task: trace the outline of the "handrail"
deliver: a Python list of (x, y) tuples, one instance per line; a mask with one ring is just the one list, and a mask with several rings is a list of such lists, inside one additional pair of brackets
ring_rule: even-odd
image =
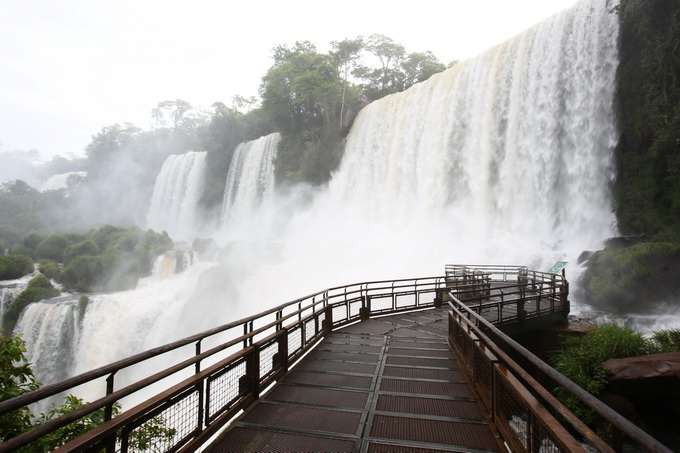
[[(434, 306), (446, 285), (446, 278), (442, 276), (416, 278), (365, 282), (330, 288), (277, 306), (260, 313), (135, 355), (130, 357), (0, 403), (0, 415), (43, 400), (57, 394), (69, 391), (80, 385), (108, 377), (106, 395), (72, 412), (0, 444), (0, 453), (26, 445), (44, 435), (102, 408), (109, 408), (123, 397), (139, 393), (159, 381), (190, 370), (198, 381), (193, 384), (203, 387), (200, 398), (210, 399), (206, 389), (222, 370), (206, 374), (200, 370), (204, 360), (220, 361), (220, 353), (232, 351), (241, 342), (244, 348), (234, 357), (249, 364), (248, 376), (240, 376), (251, 381), (252, 390), (236, 404), (224, 410), (227, 415), (232, 415), (236, 407), (241, 408), (247, 400), (256, 397), (260, 390), (283, 372), (319, 339), (333, 329), (369, 316)], [(196, 345), (194, 354), (156, 373), (117, 390), (113, 377), (121, 372), (192, 344)], [(205, 341), (223, 334), (229, 335), (228, 339), (208, 350), (201, 352), (202, 345)], [(200, 410), (200, 430), (208, 431), (207, 411)], [(141, 405), (139, 417), (152, 408)], [(267, 363), (260, 364), (260, 354), (267, 355)], [(432, 296), (426, 301), (420, 301), (424, 294)]]
[[(484, 366), (496, 368), (499, 364), (517, 380), (522, 391), (527, 391), (540, 401), (541, 406), (550, 410), (554, 417), (559, 418), (574, 432), (581, 436), (597, 451), (620, 451), (620, 445), (610, 445), (596, 434), (574, 415), (546, 389), (561, 386), (593, 410), (608, 424), (619, 433), (611, 434), (612, 444), (619, 440), (622, 433), (647, 451), (671, 453), (669, 449), (648, 434), (537, 357), (477, 313), (475, 307), (469, 307), (455, 296), (455, 292), (450, 292), (447, 303), (452, 310), (450, 317), (450, 344), (460, 359), (468, 365), (467, 372), (474, 376), (481, 372), (477, 367)], [(485, 401), (493, 419), (499, 416), (494, 413), (499, 405), (492, 400), (511, 398), (507, 395), (492, 394), (500, 387), (491, 383), (481, 383), (481, 379), (473, 381), (479, 393)], [(509, 437), (519, 437), (513, 441), (503, 438), (518, 450), (531, 451), (526, 444), (530, 441), (533, 433), (511, 433)], [(512, 351), (535, 367), (533, 374), (510, 357)], [(461, 346), (461, 334), (471, 339), (468, 350)], [(543, 441), (556, 439), (550, 439), (546, 432)], [(480, 354), (484, 356), (486, 361), (479, 361)], [(552, 381), (546, 388), (546, 380)], [(520, 440), (520, 434), (527, 436)], [(541, 421), (545, 422), (545, 415)]]
[[(261, 391), (284, 375), (296, 361), (332, 330), (366, 318), (404, 311), (442, 306), (444, 296), (450, 291), (467, 297), (464, 303), (472, 305), (459, 312), (458, 318), (478, 340), (488, 335), (487, 327), (477, 333), (484, 311), (496, 310), (499, 323), (525, 320), (524, 307), (535, 302), (536, 312), (550, 311), (564, 313), (568, 311), (568, 283), (563, 276), (533, 271), (517, 266), (447, 266), (445, 276), (365, 282), (330, 288), (269, 309), (261, 313), (155, 348), (24, 395), (0, 403), (0, 415), (86, 383), (108, 376), (105, 395), (77, 410), (0, 444), (0, 452), (12, 451), (101, 408), (110, 408), (123, 397), (142, 395), (162, 379), (165, 390), (112, 418), (95, 429), (59, 448), (59, 452), (92, 450), (125, 451), (136, 430), (153, 420), (161, 420), (177, 431), (162, 446), (163, 451), (196, 451), (205, 439), (216, 433), (221, 427), (258, 398)], [(155, 373), (118, 388), (121, 378), (114, 381), (113, 377), (172, 352), (185, 354)], [(503, 350), (497, 351), (489, 345), (486, 353), (505, 359)], [(203, 351), (204, 344), (216, 341), (214, 345)], [(185, 348), (193, 344), (195, 348), (190, 354)], [(521, 381), (523, 371), (513, 372)], [(536, 414), (546, 409), (536, 406)]]

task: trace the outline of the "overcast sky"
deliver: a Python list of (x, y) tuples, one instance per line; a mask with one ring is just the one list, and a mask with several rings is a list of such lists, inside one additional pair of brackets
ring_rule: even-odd
[(405, 46), (407, 52), (432, 51), (443, 63), (470, 58), (574, 4), (576, 0), (427, 0), (405, 2), (398, 0), (287, 1), (245, 0), (238, 2), (221, 0), (0, 0), (0, 152), (37, 149), (45, 159), (52, 155), (81, 155), (93, 135), (104, 127), (117, 123), (130, 122), (144, 129), (150, 128), (150, 111), (159, 101), (183, 99), (195, 106), (208, 106), (218, 100), (230, 105), (232, 95), (255, 96), (262, 76), (271, 65), (271, 50), (277, 44), (292, 44), (297, 40), (309, 40), (326, 53), (330, 42), (378, 32)]

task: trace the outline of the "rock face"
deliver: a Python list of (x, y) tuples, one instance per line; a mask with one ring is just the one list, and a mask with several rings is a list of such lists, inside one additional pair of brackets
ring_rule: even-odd
[(612, 390), (629, 395), (663, 395), (675, 397), (680, 397), (680, 352), (675, 352), (619, 359), (611, 359), (603, 363), (604, 367), (611, 370), (612, 374), (609, 379), (609, 385)]

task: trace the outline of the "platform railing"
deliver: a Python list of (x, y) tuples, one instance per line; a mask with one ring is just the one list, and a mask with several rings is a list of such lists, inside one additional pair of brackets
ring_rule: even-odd
[[(565, 310), (568, 287), (563, 277), (530, 271), (518, 266), (482, 266), (483, 269), (466, 266), (469, 276), (450, 274), (443, 276), (358, 283), (329, 289), (303, 297), (260, 313), (136, 355), (0, 403), (0, 415), (63, 394), (77, 391), (80, 385), (101, 386), (100, 397), (80, 408), (0, 444), (0, 452), (13, 451), (74, 422), (85, 418), (103, 408), (107, 412), (106, 422), (55, 451), (139, 451), (140, 433), (161, 426), (165, 435), (155, 440), (155, 451), (195, 451), (281, 377), (321, 339), (335, 329), (369, 317), (441, 306), (445, 294), (451, 290), (471, 305), (467, 320), (476, 319), (475, 309), (483, 314), (486, 308), (493, 307), (501, 313), (500, 321), (508, 321), (511, 317), (506, 314), (515, 311), (515, 318), (520, 317), (521, 297), (541, 296), (540, 309), (544, 301), (553, 311)], [(124, 412), (114, 417), (113, 406), (123, 402)], [(488, 294), (478, 286), (489, 283)], [(472, 331), (474, 323), (465, 328)]]
[[(451, 309), (449, 316), (449, 343), (475, 391), (488, 420), (495, 426), (503, 440), (512, 452), (582, 452), (586, 451), (613, 452), (624, 451), (624, 439), (629, 451), (672, 452), (662, 444), (551, 367), (502, 332), (470, 306), (457, 297), (454, 289), (448, 294), (447, 302)], [(559, 401), (551, 392), (559, 386), (593, 411), (596, 416), (597, 434)], [(516, 359), (521, 359), (521, 367)]]
[[(261, 392), (285, 374), (290, 366), (333, 329), (373, 316), (432, 307), (441, 303), (441, 294), (447, 289), (445, 276), (358, 283), (329, 289), (298, 299), (263, 312), (133, 356), (0, 403), (0, 415), (68, 393), (76, 393), (80, 385), (101, 386), (100, 397), (82, 407), (50, 421), (0, 444), (0, 452), (14, 451), (66, 426), (90, 416), (97, 410), (105, 409), (107, 421), (93, 430), (61, 447), (56, 451), (137, 451), (140, 432), (159, 425), (167, 435), (155, 440), (156, 451), (193, 451), (239, 412), (258, 398)], [(122, 401), (126, 411), (114, 417), (114, 405)], [(129, 375), (144, 376), (130, 380)]]

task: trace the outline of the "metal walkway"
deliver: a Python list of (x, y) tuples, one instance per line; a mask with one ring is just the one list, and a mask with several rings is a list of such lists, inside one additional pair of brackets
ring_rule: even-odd
[(255, 451), (348, 451), (358, 452), (443, 451), (502, 451), (497, 438), (487, 423), (458, 364), (447, 345), (447, 309), (441, 308), (371, 319), (348, 326), (329, 335), (267, 394), (249, 409), (205, 451), (214, 452)]

